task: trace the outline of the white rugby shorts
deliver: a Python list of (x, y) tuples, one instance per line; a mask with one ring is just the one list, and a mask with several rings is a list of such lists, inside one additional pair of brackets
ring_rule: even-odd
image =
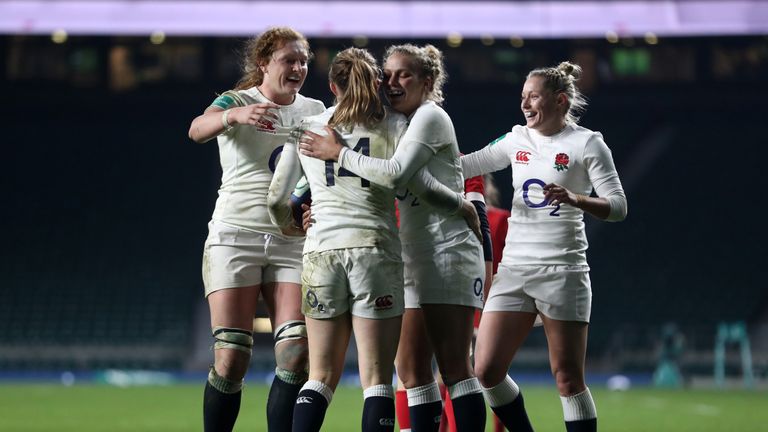
[(404, 311), (403, 288), (403, 264), (400, 255), (374, 247), (361, 247), (308, 253), (304, 255), (304, 270), (302, 274), (302, 312), (305, 316), (316, 319), (326, 319), (338, 316), (348, 311), (355, 316), (374, 319), (383, 319), (402, 315)]
[(554, 320), (589, 322), (591, 311), (591, 286), (588, 266), (577, 265), (507, 266), (500, 265), (493, 281), (489, 295), (484, 307), (484, 312), (497, 311), (515, 311), (540, 313)]
[(245, 287), (275, 282), (286, 282), (300, 284), (302, 267), (302, 253), (304, 238), (288, 239), (271, 234), (256, 232), (230, 226), (217, 221), (210, 221), (209, 226), (209, 233), (204, 246), (202, 272), (206, 296), (217, 290), (229, 288)]
[(471, 230), (439, 243), (403, 244), (403, 259), (405, 267), (405, 308), (420, 308), (422, 304), (442, 304), (459, 305), (482, 308), (483, 289), (485, 274), (485, 266), (481, 243)]

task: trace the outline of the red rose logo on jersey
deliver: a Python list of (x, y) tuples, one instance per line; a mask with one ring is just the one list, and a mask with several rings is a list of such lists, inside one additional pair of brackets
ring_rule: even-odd
[(554, 168), (558, 171), (568, 170), (569, 159), (568, 155), (564, 153), (560, 153), (556, 155)]

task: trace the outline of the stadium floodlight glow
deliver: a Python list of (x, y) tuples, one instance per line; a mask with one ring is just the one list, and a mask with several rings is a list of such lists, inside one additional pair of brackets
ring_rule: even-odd
[(165, 41), (166, 37), (165, 33), (161, 31), (154, 31), (150, 36), (150, 42), (155, 45), (159, 45), (163, 43)]
[[(168, 35), (211, 36), (252, 36), (270, 27), (285, 25), (293, 27), (310, 37), (347, 38), (362, 34), (372, 38), (398, 37), (405, 38), (443, 38), (451, 32), (458, 32), (465, 38), (480, 38), (487, 33), (498, 38), (510, 38), (513, 34), (526, 38), (604, 37), (607, 32), (614, 32), (621, 37), (643, 37), (648, 31), (658, 36), (768, 35), (768, 2), (760, 0), (589, 0), (474, 1), (470, 2), (444, 1), (291, 1), (174, 0), (170, 1), (130, 0), (0, 0), (0, 34), (48, 35), (60, 28), (73, 35), (146, 35), (160, 28)], [(264, 14), (266, 8), (280, 13)]]
[(68, 35), (66, 31), (62, 29), (57, 29), (53, 31), (51, 35), (51, 39), (54, 43), (58, 44), (62, 44), (66, 42), (68, 38)]
[(450, 33), (449, 33), (446, 39), (448, 46), (455, 48), (460, 46), (461, 45), (463, 41), (463, 37), (460, 33), (456, 32), (452, 32)]

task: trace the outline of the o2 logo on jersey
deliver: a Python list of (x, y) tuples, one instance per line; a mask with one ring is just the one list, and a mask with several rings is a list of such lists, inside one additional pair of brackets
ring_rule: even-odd
[(419, 201), (417, 196), (413, 195), (410, 191), (406, 189), (402, 195), (398, 194), (395, 196), (398, 201), (406, 201), (409, 197), (413, 197), (413, 199), (410, 205), (410, 207), (415, 207), (420, 205)]
[[(546, 184), (543, 180), (532, 178), (523, 183), (523, 199), (526, 205), (531, 208), (541, 208), (546, 206), (550, 203), (546, 198), (542, 201), (537, 203), (532, 201), (529, 197), (529, 190), (532, 185), (537, 185), (543, 188)], [(550, 212), (550, 216), (559, 217), (560, 204), (557, 204), (554, 209)]]
[(270, 156), (268, 163), (268, 166), (271, 172), (274, 173), (281, 154), (283, 150), (284, 147), (285, 146), (281, 145), (276, 148), (275, 148)]

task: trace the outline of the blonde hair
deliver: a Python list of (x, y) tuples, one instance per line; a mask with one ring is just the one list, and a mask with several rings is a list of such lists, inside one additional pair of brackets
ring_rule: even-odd
[(374, 58), (368, 51), (357, 48), (348, 48), (336, 55), (331, 64), (329, 72), (329, 80), (336, 85), (340, 91), (336, 101), (336, 109), (328, 123), (331, 127), (339, 126), (350, 129), (357, 125), (363, 125), (371, 129), (379, 124), (385, 116), (385, 108), (378, 92), (378, 82), (380, 74), (380, 70)]
[(244, 48), (243, 67), (243, 75), (236, 85), (235, 90), (243, 90), (263, 84), (264, 74), (261, 68), (262, 65), (269, 62), (274, 52), (280, 49), (286, 44), (290, 42), (297, 41), (304, 47), (310, 59), (312, 56), (307, 39), (301, 33), (288, 27), (277, 27), (269, 29), (257, 37), (252, 38), (247, 41)]
[(390, 46), (386, 52), (384, 58), (385, 62), (391, 55), (395, 54), (408, 55), (411, 59), (415, 74), (422, 79), (431, 79), (432, 84), (426, 96), (427, 99), (440, 105), (444, 100), (443, 87), (447, 79), (443, 58), (443, 53), (437, 48), (430, 44), (420, 47), (410, 44)]
[(527, 80), (535, 76), (542, 77), (544, 81), (544, 87), (555, 95), (562, 93), (566, 95), (568, 102), (568, 106), (565, 115), (566, 122), (571, 123), (578, 123), (581, 114), (585, 111), (587, 104), (587, 100), (581, 93), (575, 84), (581, 76), (582, 69), (579, 65), (565, 61), (560, 63), (557, 67), (550, 67), (534, 69), (527, 76)]

